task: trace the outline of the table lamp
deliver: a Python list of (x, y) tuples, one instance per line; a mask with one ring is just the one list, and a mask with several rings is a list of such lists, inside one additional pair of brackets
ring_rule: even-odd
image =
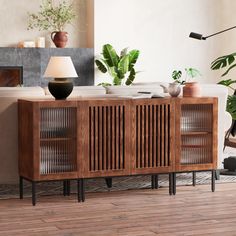
[(54, 80), (50, 81), (48, 84), (48, 88), (50, 92), (55, 98), (57, 100), (63, 100), (67, 98), (69, 96), (73, 89), (73, 82), (68, 78), (74, 78), (78, 77), (77, 73), (74, 67), (71, 57), (65, 56), (52, 56), (50, 59), (43, 77), (54, 78)]

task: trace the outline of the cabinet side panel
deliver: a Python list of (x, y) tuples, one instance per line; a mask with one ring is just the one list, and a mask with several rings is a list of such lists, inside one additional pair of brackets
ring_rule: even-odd
[(18, 136), (19, 134), (18, 143), (18, 148), (19, 152), (18, 156), (19, 168), (19, 175), (30, 179), (33, 179), (34, 168), (33, 163), (33, 138), (32, 140), (33, 134), (33, 107), (32, 103), (28, 102), (20, 101), (18, 103)]

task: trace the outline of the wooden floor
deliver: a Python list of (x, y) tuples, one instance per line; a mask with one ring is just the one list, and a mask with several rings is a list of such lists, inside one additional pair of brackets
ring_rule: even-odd
[(33, 207), (29, 198), (21, 200), (16, 199), (8, 200), (0, 200), (0, 235), (8, 236), (13, 235), (21, 236), (34, 235), (39, 235), (72, 236), (76, 235), (83, 236), (91, 236), (96, 235), (107, 236), (118, 235), (123, 236), (127, 235), (138, 236), (142, 235), (149, 236), (159, 235), (164, 236), (185, 235), (183, 236), (196, 235), (208, 235), (221, 236), (236, 235), (236, 184), (218, 184), (216, 187), (216, 193), (211, 193), (209, 185), (203, 185), (194, 187), (190, 186), (177, 187), (177, 196), (168, 196), (168, 188), (161, 188), (157, 190), (151, 190), (151, 189), (101, 193), (91, 193), (86, 195), (86, 202), (82, 203), (77, 203), (75, 194), (68, 197), (58, 196), (40, 197), (36, 206)]

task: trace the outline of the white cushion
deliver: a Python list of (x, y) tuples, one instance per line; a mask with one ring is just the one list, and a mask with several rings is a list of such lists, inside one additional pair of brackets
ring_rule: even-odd
[(138, 93), (139, 92), (144, 92), (159, 93), (163, 93), (163, 89), (160, 85), (159, 83), (147, 84), (139, 84), (141, 83), (129, 86), (109, 86), (106, 88), (108, 94), (128, 95), (134, 95)]
[(38, 97), (43, 96), (45, 95), (44, 90), (44, 89), (38, 86), (36, 87), (0, 87), (0, 97), (14, 97), (18, 98), (29, 97)]
[[(104, 87), (100, 86), (74, 86), (73, 89), (72, 93), (67, 97), (69, 98), (71, 98), (82, 97), (80, 96), (84, 97), (89, 96), (102, 95), (106, 94), (106, 89)], [(48, 87), (44, 87), (45, 95), (52, 97), (53, 97), (50, 93), (48, 89)]]

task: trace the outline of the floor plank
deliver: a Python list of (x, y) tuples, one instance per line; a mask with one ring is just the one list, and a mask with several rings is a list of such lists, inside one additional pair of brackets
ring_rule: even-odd
[(68, 197), (56, 195), (52, 196), (40, 196), (35, 207), (31, 206), (31, 199), (27, 198), (20, 200), (16, 199), (0, 200), (0, 236), (5, 235), (17, 235), (21, 236), (29, 235), (36, 236), (40, 235), (71, 236), (75, 235), (84, 236), (109, 236), (113, 235), (122, 236), (152, 236), (156, 235), (167, 236), (190, 236), (194, 235), (205, 236), (217, 235), (232, 236), (236, 235), (236, 183), (229, 183), (227, 184), (217, 184), (216, 188), (216, 192), (212, 193), (209, 185), (199, 185), (195, 187), (189, 186), (177, 186), (177, 196), (169, 196), (168, 192), (168, 188), (164, 187), (156, 190), (146, 189), (120, 191), (114, 192), (92, 193), (86, 194), (86, 201), (83, 203), (78, 203), (74, 194)]

